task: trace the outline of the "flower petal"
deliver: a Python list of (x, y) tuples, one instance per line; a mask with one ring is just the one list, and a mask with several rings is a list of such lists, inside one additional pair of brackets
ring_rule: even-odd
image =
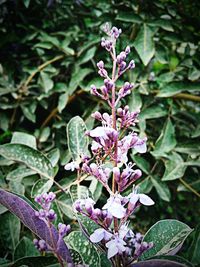
[(138, 194), (139, 196), (140, 203), (144, 205), (149, 206), (156, 204), (155, 203), (150, 197), (144, 194)]
[(108, 247), (108, 259), (109, 259), (114, 256), (118, 253), (118, 249), (115, 243), (116, 242), (112, 242)]
[(90, 234), (90, 241), (94, 243), (97, 243), (101, 241), (104, 237), (104, 229), (100, 228), (98, 230), (97, 228), (91, 236)]

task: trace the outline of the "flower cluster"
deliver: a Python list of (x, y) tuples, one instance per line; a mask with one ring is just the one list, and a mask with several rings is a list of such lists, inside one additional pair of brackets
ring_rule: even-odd
[[(51, 231), (52, 223), (56, 218), (57, 217), (55, 212), (51, 207), (52, 202), (55, 200), (56, 196), (53, 192), (48, 192), (50, 193), (44, 193), (35, 197), (35, 202), (37, 202), (41, 207), (42, 208), (38, 211), (35, 211), (35, 216), (44, 221), (49, 229), (49, 231)], [(71, 229), (70, 225), (66, 225), (62, 223), (59, 223), (58, 226), (58, 234), (59, 232), (58, 244), (56, 245), (59, 245), (59, 241), (65, 236), (68, 235)], [(33, 242), (36, 248), (41, 252), (48, 251), (46, 250), (52, 251), (55, 249), (50, 247), (49, 247), (44, 240), (42, 240), (34, 239)]]
[(108, 51), (113, 61), (113, 67), (111, 77), (109, 75), (104, 62), (102, 60), (97, 63), (98, 73), (104, 80), (102, 85), (99, 89), (94, 85), (91, 86), (91, 93), (100, 98), (108, 104), (111, 109), (111, 114), (97, 111), (92, 114), (92, 117), (102, 124), (85, 133), (92, 139), (91, 149), (92, 155), (91, 159), (83, 160), (79, 166), (76, 166), (74, 162), (68, 163), (65, 167), (66, 170), (72, 170), (77, 169), (80, 175), (83, 173), (95, 177), (104, 187), (108, 191), (109, 196), (104, 206), (101, 209), (94, 206), (96, 203), (90, 198), (77, 200), (74, 204), (74, 210), (79, 213), (90, 218), (99, 226), (90, 237), (90, 241), (94, 243), (98, 243), (107, 253), (108, 258), (112, 260), (113, 266), (126, 266), (140, 257), (142, 253), (151, 248), (154, 244), (143, 241), (142, 235), (138, 233), (134, 234), (132, 230), (128, 227), (130, 215), (134, 213), (137, 208), (142, 205), (151, 206), (155, 202), (148, 196), (139, 192), (137, 186), (134, 185), (132, 192), (127, 195), (123, 193), (127, 188), (135, 183), (142, 175), (141, 170), (136, 168), (134, 162), (129, 162), (129, 153), (133, 148), (136, 153), (146, 153), (146, 137), (141, 138), (132, 128), (138, 121), (139, 110), (130, 111), (128, 106), (120, 106), (123, 98), (130, 94), (135, 85), (125, 81), (121, 88), (117, 88), (116, 83), (119, 77), (126, 71), (135, 68), (134, 60), (127, 61), (131, 51), (129, 45), (117, 55), (116, 50), (116, 42), (123, 30), (113, 27), (111, 29), (107, 23), (104, 28), (107, 38), (102, 38), (100, 45)]

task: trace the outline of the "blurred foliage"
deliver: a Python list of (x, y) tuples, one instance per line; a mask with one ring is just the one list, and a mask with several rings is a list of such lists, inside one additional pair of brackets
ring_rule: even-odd
[[(44, 153), (52, 164), (55, 182), (66, 187), (75, 180), (75, 176), (65, 172), (63, 166), (72, 159), (67, 146), (66, 126), (70, 119), (78, 114), (83, 119), (90, 130), (94, 123), (90, 115), (94, 110), (104, 110), (108, 109), (102, 102), (90, 95), (90, 84), (102, 85), (97, 75), (96, 62), (104, 58), (109, 71), (110, 67), (108, 56), (99, 44), (102, 34), (101, 27), (106, 21), (123, 29), (119, 50), (128, 44), (132, 47), (131, 58), (135, 59), (136, 67), (134, 71), (128, 73), (123, 79), (135, 83), (135, 89), (127, 102), (132, 110), (141, 109), (139, 127), (142, 134), (148, 136), (148, 153), (141, 157), (133, 154), (129, 155), (143, 171), (143, 177), (139, 182), (141, 191), (148, 193), (154, 198), (156, 205), (150, 209), (142, 208), (133, 219), (134, 228), (144, 232), (157, 220), (167, 218), (179, 219), (193, 227), (197, 225), (199, 218), (200, 178), (199, 174), (200, 160), (200, 94), (200, 45), (200, 2), (185, 0), (181, 1), (171, 0), (104, 1), (62, 0), (1, 0), (0, 5), (0, 127), (0, 144), (11, 143), (25, 144)], [(30, 199), (39, 192), (51, 189), (58, 192), (56, 207), (60, 220), (71, 221), (74, 217), (72, 212), (70, 194), (59, 194), (59, 188), (40, 173), (18, 164), (12, 159), (5, 159), (2, 154), (0, 158), (0, 186), (16, 193), (24, 195)], [(17, 243), (24, 234), (24, 228), (20, 234), (20, 227), (15, 222), (14, 240), (11, 231), (7, 230), (10, 234), (0, 237), (0, 243), (5, 247), (1, 251), (2, 257), (8, 256), (13, 259)], [(104, 202), (104, 192), (102, 187), (90, 176), (83, 184), (88, 186), (95, 199)], [(5, 208), (0, 207), (1, 223), (5, 224), (9, 217)], [(191, 259), (196, 264), (200, 264), (198, 255), (194, 253)], [(15, 243), (9, 244), (10, 238)], [(28, 232), (25, 236), (30, 237)]]

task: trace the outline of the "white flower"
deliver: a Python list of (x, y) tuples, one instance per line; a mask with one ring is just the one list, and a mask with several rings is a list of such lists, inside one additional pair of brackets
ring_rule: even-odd
[(111, 214), (113, 216), (120, 219), (124, 217), (125, 217), (126, 213), (126, 210), (122, 204), (123, 197), (119, 194), (115, 196), (112, 196), (108, 199), (106, 204), (104, 205), (102, 209), (107, 209)]
[(150, 197), (145, 194), (138, 194), (134, 192), (132, 192), (132, 193), (128, 195), (129, 200), (130, 198), (130, 202), (133, 206), (134, 205), (139, 201), (142, 204), (148, 206), (154, 205), (155, 203)]
[(79, 164), (77, 162), (73, 161), (69, 163), (64, 166), (64, 169), (68, 171), (69, 170), (74, 171), (75, 169), (79, 169)]
[(116, 255), (117, 254), (122, 254), (126, 249), (125, 244), (126, 246), (126, 242), (118, 236), (115, 236), (114, 239), (113, 239), (106, 243), (106, 247), (108, 248), (108, 259), (109, 259)]
[(112, 237), (112, 234), (105, 230), (106, 229), (100, 228), (98, 230), (97, 228), (94, 232), (90, 237), (90, 241), (94, 243), (97, 243), (103, 240), (107, 241), (108, 240)]

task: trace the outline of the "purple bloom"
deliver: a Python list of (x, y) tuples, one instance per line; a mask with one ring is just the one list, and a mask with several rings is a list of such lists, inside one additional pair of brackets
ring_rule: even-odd
[(68, 171), (69, 170), (74, 171), (75, 169), (78, 170), (79, 168), (79, 164), (77, 162), (73, 161), (69, 163), (64, 166), (64, 169)]
[(110, 196), (110, 197), (107, 201), (107, 202), (103, 207), (102, 209), (106, 209), (107, 211), (111, 213), (112, 216), (120, 219), (124, 217), (125, 217), (126, 213), (126, 208), (125, 210), (124, 205), (122, 201), (123, 201), (123, 197), (119, 194), (118, 194), (114, 196)]
[(62, 223), (59, 223), (58, 226), (59, 235), (62, 237), (65, 237), (63, 236), (68, 235), (71, 229), (71, 226), (70, 225), (66, 225)]
[(155, 203), (150, 197), (145, 194), (139, 194), (135, 192), (132, 192), (132, 193), (128, 195), (129, 201), (129, 203), (133, 206), (134, 206), (138, 203), (136, 202), (139, 202), (144, 205), (149, 206), (154, 205)]
[(121, 255), (126, 249), (126, 243), (123, 239), (116, 235), (115, 237), (108, 242), (107, 241), (106, 246), (108, 249), (108, 259), (109, 259), (116, 255), (117, 254)]
[(104, 229), (102, 228), (98, 228), (100, 229), (96, 229), (92, 235), (90, 235), (90, 241), (94, 243), (97, 243), (103, 240), (108, 241), (112, 236), (113, 235)]

